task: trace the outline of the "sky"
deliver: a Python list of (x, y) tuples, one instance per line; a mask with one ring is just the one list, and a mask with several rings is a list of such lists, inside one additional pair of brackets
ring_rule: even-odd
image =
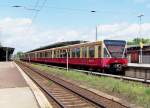
[[(1, 0), (0, 5), (0, 41), (4, 47), (5, 46), (13, 47), (16, 49), (15, 52), (22, 51), (27, 51), (47, 45), (57, 42), (77, 40), (95, 41), (95, 37), (96, 25), (98, 29), (98, 40), (109, 39), (116, 39), (131, 40), (137, 37), (140, 37), (139, 32), (139, 19), (137, 16), (141, 14), (145, 14), (142, 18), (142, 22), (141, 37), (146, 38), (150, 38), (150, 0)], [(12, 6), (22, 6), (17, 8)], [(90, 12), (94, 10), (96, 12)]]

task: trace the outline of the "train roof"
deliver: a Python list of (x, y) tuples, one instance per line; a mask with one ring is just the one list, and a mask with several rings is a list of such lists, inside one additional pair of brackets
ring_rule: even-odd
[[(136, 51), (140, 51), (140, 47), (141, 49), (140, 45), (130, 45), (127, 47), (128, 51), (129, 52)], [(145, 51), (150, 51), (150, 44), (147, 44), (143, 45), (143, 46), (142, 50)]]
[(93, 44), (98, 44), (103, 41), (89, 42), (91, 41), (67, 41), (65, 42), (60, 42), (49, 45), (39, 48), (26, 52), (27, 53), (31, 53), (44, 51), (50, 49), (55, 49), (58, 48), (56, 49), (61, 48), (72, 47), (81, 45), (90, 44), (88, 45)]
[(83, 43), (89, 42), (87, 41), (67, 41), (65, 42), (61, 42), (53, 43), (53, 44), (41, 47), (27, 52), (28, 53), (32, 52), (37, 51), (48, 49), (53, 48), (66, 46), (71, 45)]
[[(128, 47), (129, 49), (132, 48), (140, 48), (140, 45), (128, 45), (127, 49)], [(143, 47), (150, 47), (150, 44), (144, 44)]]

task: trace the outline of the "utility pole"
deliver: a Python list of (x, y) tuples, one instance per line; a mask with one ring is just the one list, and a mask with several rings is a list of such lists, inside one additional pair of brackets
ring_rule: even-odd
[[(96, 30), (95, 37), (95, 41), (97, 41), (98, 37), (98, 25), (96, 25)], [(93, 13), (96, 13), (98, 11), (95, 10), (93, 10), (89, 12)]]
[(28, 59), (30, 64), (30, 55), (28, 53)]
[(8, 60), (8, 48), (6, 48), (6, 63)]
[(137, 17), (139, 18), (139, 38), (140, 36), (139, 40), (141, 38), (139, 45), (140, 43), (140, 58), (139, 63), (142, 63), (142, 50), (143, 46), (141, 34), (142, 28), (142, 17), (145, 15), (141, 14)]
[(96, 25), (96, 37), (95, 38), (97, 42), (98, 32), (98, 25)]
[(67, 68), (67, 73), (68, 71), (68, 66), (69, 68), (68, 63), (68, 55), (69, 51), (67, 50), (66, 49), (67, 54), (67, 58), (66, 62)]

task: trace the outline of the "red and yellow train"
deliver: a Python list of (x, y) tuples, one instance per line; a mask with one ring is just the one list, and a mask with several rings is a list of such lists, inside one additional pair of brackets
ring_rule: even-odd
[(69, 66), (86, 68), (90, 69), (107, 70), (109, 69), (110, 70), (114, 72), (122, 71), (123, 68), (127, 66), (128, 61), (126, 57), (125, 58), (126, 52), (126, 41), (120, 40), (102, 40), (104, 41), (90, 42), (83, 43), (77, 44), (64, 46), (41, 50), (24, 53), (21, 57), (22, 60), (34, 62), (45, 63), (50, 64), (65, 65), (68, 63)]

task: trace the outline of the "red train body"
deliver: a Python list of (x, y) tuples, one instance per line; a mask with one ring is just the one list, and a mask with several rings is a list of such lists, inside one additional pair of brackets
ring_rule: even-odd
[(68, 64), (70, 66), (77, 66), (85, 68), (96, 69), (104, 70), (105, 69), (111, 69), (115, 70), (122, 71), (123, 68), (127, 66), (128, 61), (126, 57), (125, 58), (126, 43), (125, 41), (109, 40), (105, 40), (103, 41), (95, 42), (85, 43), (73, 45), (66, 46), (53, 48), (48, 49), (44, 50), (36, 51), (26, 53), (20, 58), (23, 60), (34, 62), (36, 62), (50, 64), (64, 65)]

